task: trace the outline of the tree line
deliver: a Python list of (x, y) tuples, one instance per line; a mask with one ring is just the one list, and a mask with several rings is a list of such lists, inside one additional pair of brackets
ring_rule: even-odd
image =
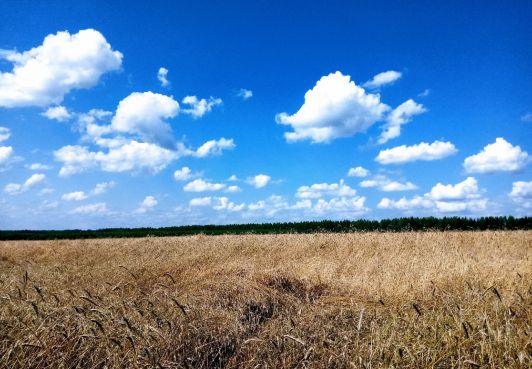
[(202, 234), (209, 235), (238, 234), (273, 234), (296, 233), (316, 233), (331, 232), (336, 233), (359, 232), (392, 232), (415, 231), (471, 231), (494, 230), (532, 230), (532, 217), (525, 217), (501, 216), (499, 217), (482, 217), (478, 218), (456, 217), (445, 217), (441, 218), (431, 217), (408, 217), (378, 220), (354, 220), (332, 221), (328, 220), (278, 223), (262, 223), (215, 225), (194, 225), (154, 228), (111, 228), (91, 230), (6, 230), (0, 231), (0, 240), (38, 240), (104, 238), (181, 236)]

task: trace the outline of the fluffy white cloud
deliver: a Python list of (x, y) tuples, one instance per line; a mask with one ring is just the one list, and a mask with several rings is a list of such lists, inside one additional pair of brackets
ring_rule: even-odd
[(105, 202), (99, 202), (101, 203), (97, 203), (80, 206), (72, 210), (70, 213), (75, 214), (89, 215), (100, 214), (104, 214), (108, 213), (108, 211), (107, 206)]
[(258, 174), (253, 177), (249, 177), (246, 182), (252, 185), (256, 188), (262, 188), (266, 186), (271, 180), (271, 176), (263, 174)]
[(315, 199), (320, 198), (324, 196), (343, 197), (352, 197), (356, 195), (356, 190), (352, 188), (345, 184), (343, 180), (338, 183), (330, 183), (332, 184), (325, 183), (313, 184), (310, 186), (302, 186), (297, 189), (296, 196), (297, 198), (306, 199)]
[(68, 145), (54, 152), (55, 159), (63, 164), (59, 172), (60, 176), (66, 176), (81, 172), (89, 168), (98, 167), (103, 171), (112, 172), (124, 172), (128, 171), (139, 172), (144, 170), (156, 173), (163, 169), (169, 164), (180, 156), (179, 152), (174, 151), (163, 148), (154, 144), (139, 142), (133, 140), (115, 148), (111, 148), (108, 152), (99, 151), (93, 152), (82, 146), (77, 146)]
[(117, 184), (113, 181), (109, 181), (111, 182), (104, 182), (96, 184), (95, 188), (91, 191), (91, 194), (94, 195), (99, 195), (104, 193), (108, 190), (114, 187)]
[(22, 193), (27, 191), (31, 188), (45, 180), (46, 176), (40, 173), (36, 173), (31, 176), (22, 184), (12, 183), (7, 184), (4, 189), (5, 192), (12, 195)]
[(10, 129), (6, 127), (0, 127), (0, 142), (1, 142), (5, 141), (9, 139), (11, 135)]
[(88, 198), (88, 195), (84, 193), (86, 192), (80, 191), (75, 191), (77, 192), (73, 192), (67, 193), (62, 195), (62, 199), (68, 201), (79, 201), (84, 200)]
[(172, 146), (172, 139), (170, 126), (165, 120), (176, 116), (179, 112), (179, 104), (172, 97), (147, 91), (142, 93), (135, 92), (123, 99), (118, 106), (115, 115), (112, 120), (112, 129), (117, 132), (135, 134), (139, 135), (143, 140), (154, 143), (158, 143), (167, 146)]
[(0, 146), (0, 172), (1, 172), (8, 169), (13, 161), (14, 161), (14, 151), (12, 147), (10, 146)]
[(190, 168), (185, 166), (185, 167), (182, 168), (175, 171), (174, 174), (174, 179), (177, 181), (183, 181), (188, 179), (191, 178), (192, 174)]
[(253, 92), (250, 90), (248, 90), (243, 88), (238, 91), (237, 96), (241, 97), (244, 100), (246, 100), (252, 97), (253, 96)]
[(367, 94), (364, 89), (356, 85), (348, 75), (343, 75), (340, 71), (321, 78), (312, 89), (305, 93), (305, 102), (295, 114), (279, 113), (276, 118), (277, 122), (281, 124), (290, 125), (294, 131), (285, 133), (285, 137), (288, 142), (293, 142), (308, 139), (316, 143), (325, 143), (340, 137), (348, 137), (365, 130), (382, 118), (383, 114), (390, 108), (386, 104), (380, 103), (380, 95)]
[(85, 89), (95, 86), (104, 73), (120, 69), (122, 61), (122, 53), (112, 50), (111, 46), (100, 32), (92, 29), (86, 29), (72, 35), (68, 32), (60, 32), (46, 36), (42, 45), (21, 53), (3, 49), (0, 56), (9, 62), (13, 63), (13, 71), (0, 73), (0, 106), (8, 108), (26, 106), (44, 106), (61, 103), (65, 95), (74, 89)]
[(403, 73), (391, 70), (390, 71), (382, 72), (376, 75), (370, 80), (364, 83), (363, 86), (367, 88), (372, 89), (378, 88), (385, 85), (390, 84), (401, 78), (402, 74)]
[(215, 98), (211, 97), (208, 100), (203, 98), (199, 99), (195, 96), (186, 96), (182, 101), (183, 104), (191, 106), (188, 108), (184, 108), (182, 113), (190, 114), (194, 118), (199, 118), (211, 111), (214, 106), (221, 105), (223, 101), (219, 98)]
[(137, 208), (135, 212), (139, 214), (142, 214), (155, 207), (158, 203), (157, 199), (153, 196), (146, 196), (140, 205), (139, 208)]
[(239, 180), (237, 176), (233, 174), (234, 175), (231, 175), (228, 179), (228, 181), (237, 181)]
[(431, 144), (423, 142), (419, 144), (410, 146), (403, 145), (380, 151), (375, 160), (382, 164), (400, 164), (420, 160), (427, 161), (438, 160), (454, 154), (458, 151), (451, 142), (435, 141)]
[(189, 192), (199, 192), (214, 191), (218, 191), (223, 189), (227, 186), (226, 185), (221, 183), (211, 183), (204, 180), (200, 178), (195, 180), (188, 183), (183, 187), (184, 191)]
[(239, 186), (235, 185), (232, 185), (227, 187), (226, 192), (229, 192), (233, 193), (237, 192), (241, 192), (241, 188)]
[(170, 85), (170, 83), (167, 78), (168, 72), (169, 72), (167, 68), (161, 67), (160, 67), (157, 74), (157, 78), (160, 82), (162, 87), (166, 87)]
[(26, 166), (28, 169), (33, 170), (50, 170), (52, 167), (50, 165), (46, 165), (41, 163), (33, 163), (31, 164)]
[(357, 177), (362, 178), (368, 176), (369, 172), (370, 171), (360, 166), (359, 166), (355, 168), (350, 168), (347, 175), (350, 177)]
[(370, 188), (377, 188), (382, 191), (388, 192), (413, 190), (417, 189), (417, 186), (411, 182), (407, 182), (403, 183), (397, 181), (393, 181), (385, 176), (383, 175), (376, 175), (371, 179), (365, 180), (359, 183), (361, 187)]
[(517, 181), (512, 183), (512, 190), (509, 194), (510, 198), (520, 207), (528, 209), (532, 208), (532, 181), (524, 182), (526, 181)]
[(377, 206), (382, 209), (394, 209), (408, 211), (419, 209), (423, 209), (435, 211), (443, 213), (460, 213), (465, 211), (472, 212), (478, 212), (486, 209), (488, 199), (482, 198), (482, 191), (478, 187), (477, 181), (473, 177), (469, 177), (465, 180), (455, 185), (444, 185), (440, 183), (436, 184), (430, 191), (422, 196), (415, 196), (409, 199), (404, 197), (398, 200), (392, 200), (384, 197)]
[(503, 171), (510, 172), (521, 170), (527, 165), (530, 160), (530, 157), (527, 152), (523, 150), (518, 146), (514, 146), (503, 138), (499, 137), (495, 142), (484, 147), (482, 151), (477, 154), (467, 157), (464, 161), (463, 165), (467, 173), (487, 173)]
[(56, 120), (60, 122), (64, 122), (68, 120), (72, 117), (72, 114), (68, 111), (66, 107), (60, 105), (58, 106), (51, 107), (41, 114), (51, 120)]
[(214, 210), (224, 210), (233, 212), (237, 212), (242, 211), (245, 207), (246, 206), (244, 203), (240, 204), (236, 204), (232, 202), (226, 197), (218, 197), (213, 199), (214, 200), (213, 207)]
[(423, 105), (416, 103), (414, 100), (410, 99), (400, 105), (390, 112), (386, 118), (386, 123), (383, 128), (383, 131), (378, 141), (381, 145), (391, 139), (395, 138), (399, 136), (401, 132), (401, 126), (410, 122), (413, 116), (420, 114), (426, 111)]
[(312, 210), (319, 214), (332, 213), (336, 215), (343, 215), (347, 217), (364, 213), (368, 210), (365, 206), (365, 197), (356, 197), (348, 198), (343, 197), (339, 198), (333, 198), (329, 200), (319, 199)]
[(212, 197), (203, 197), (201, 198), (194, 198), (189, 201), (189, 206), (194, 207), (199, 207), (210, 206), (212, 202)]
[(236, 147), (233, 139), (226, 139), (222, 137), (218, 140), (210, 140), (206, 142), (197, 149), (194, 156), (202, 158), (211, 155), (221, 155), (223, 150), (230, 150)]

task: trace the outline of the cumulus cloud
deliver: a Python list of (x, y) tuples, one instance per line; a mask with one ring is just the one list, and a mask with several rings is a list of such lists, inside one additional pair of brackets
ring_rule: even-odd
[(111, 181), (107, 182), (97, 183), (93, 190), (91, 192), (92, 195), (99, 195), (104, 193), (108, 190), (114, 187), (117, 184), (113, 181)]
[(401, 164), (418, 160), (429, 161), (438, 160), (454, 154), (458, 151), (451, 142), (435, 141), (431, 144), (423, 142), (422, 143), (410, 146), (403, 145), (380, 151), (375, 160), (381, 164)]
[(0, 172), (2, 172), (8, 169), (14, 161), (15, 160), (14, 151), (12, 147), (10, 146), (0, 146)]
[(360, 166), (359, 166), (355, 168), (350, 168), (347, 175), (350, 177), (357, 177), (362, 178), (368, 176), (369, 172), (370, 171)]
[(402, 74), (403, 73), (391, 70), (389, 71), (382, 72), (376, 75), (370, 80), (364, 83), (363, 86), (370, 89), (375, 89), (385, 85), (391, 84), (402, 77)]
[(415, 196), (409, 199), (404, 197), (398, 200), (392, 200), (388, 198), (383, 198), (376, 207), (383, 209), (393, 209), (407, 211), (419, 209), (424, 209), (444, 213), (478, 212), (486, 209), (488, 200), (482, 197), (483, 190), (479, 189), (476, 179), (469, 176), (466, 180), (454, 185), (450, 184), (446, 185), (439, 183), (434, 186), (431, 191), (421, 196)]
[(532, 209), (532, 181), (517, 181), (512, 183), (512, 190), (509, 194), (510, 198), (520, 207), (526, 209)]
[(72, 114), (68, 111), (66, 107), (60, 105), (58, 106), (51, 107), (41, 114), (42, 115), (51, 120), (55, 120), (59, 122), (64, 122), (69, 120), (72, 116)]
[(46, 179), (45, 175), (40, 173), (36, 173), (29, 177), (24, 183), (20, 184), (14, 183), (10, 183), (5, 186), (4, 191), (9, 194), (13, 195), (25, 192), (40, 183)]
[(93, 29), (86, 29), (72, 35), (66, 31), (48, 35), (40, 46), (21, 53), (10, 50), (2, 50), (0, 57), (13, 64), (12, 72), (0, 72), (0, 107), (44, 106), (61, 103), (65, 95), (75, 89), (85, 89), (95, 86), (103, 74), (120, 69), (122, 62), (122, 54), (118, 51), (114, 51), (101, 33)]
[(9, 128), (5, 127), (0, 127), (0, 142), (6, 141), (10, 138), (11, 134), (11, 132)]
[(77, 207), (71, 211), (69, 212), (73, 214), (92, 215), (104, 214), (108, 213), (108, 211), (107, 206), (105, 202), (100, 202), (98, 203), (84, 205)]
[(364, 213), (368, 210), (365, 206), (365, 197), (357, 197), (347, 198), (344, 197), (340, 198), (333, 198), (329, 200), (319, 199), (312, 209), (319, 214), (332, 213), (338, 215), (342, 215), (349, 216), (358, 215)]
[(167, 78), (168, 72), (169, 72), (167, 68), (161, 67), (160, 67), (157, 74), (157, 78), (161, 84), (162, 87), (168, 87), (170, 84), (169, 80)]
[(135, 210), (136, 213), (141, 214), (145, 213), (150, 210), (154, 208), (158, 203), (157, 199), (153, 196), (146, 196), (139, 206), (140, 207)]
[(224, 210), (234, 212), (238, 212), (243, 210), (246, 206), (244, 203), (240, 204), (236, 204), (231, 201), (226, 197), (216, 197), (218, 198), (213, 198), (213, 209), (216, 210)]
[(404, 183), (392, 180), (383, 175), (377, 175), (370, 179), (360, 182), (360, 186), (366, 188), (376, 188), (380, 190), (385, 192), (404, 191), (413, 190), (417, 189), (417, 186), (411, 182), (404, 182)]
[(188, 179), (191, 178), (192, 174), (190, 168), (185, 166), (185, 167), (182, 168), (175, 171), (174, 174), (174, 179), (177, 181), (183, 181)]
[(202, 158), (207, 156), (214, 155), (220, 155), (225, 150), (230, 150), (235, 148), (236, 146), (233, 139), (227, 139), (222, 137), (218, 140), (210, 140), (206, 142), (197, 149), (194, 156)]
[(313, 184), (309, 186), (301, 186), (297, 189), (296, 196), (297, 198), (306, 199), (316, 199), (325, 196), (348, 197), (352, 197), (356, 195), (356, 190), (345, 184), (343, 180), (340, 180), (339, 183), (323, 183)]
[(285, 137), (288, 142), (293, 142), (308, 139), (315, 143), (326, 143), (336, 138), (343, 137), (348, 137), (365, 130), (381, 119), (383, 115), (390, 108), (385, 104), (381, 103), (379, 95), (366, 93), (364, 89), (356, 85), (349, 75), (343, 75), (340, 71), (321, 78), (312, 89), (306, 92), (304, 99), (304, 103), (297, 112), (292, 115), (285, 113), (278, 114), (276, 118), (278, 123), (291, 126), (294, 131), (285, 133)]
[(247, 183), (251, 184), (252, 185), (257, 189), (265, 187), (271, 180), (271, 176), (263, 174), (259, 174), (254, 176), (247, 179)]
[(144, 93), (135, 92), (126, 97), (119, 103), (115, 114), (112, 120), (112, 129), (117, 132), (135, 134), (139, 135), (145, 141), (158, 144), (169, 147), (173, 145), (172, 140), (171, 129), (165, 119), (174, 118), (178, 113), (180, 108), (178, 102), (171, 97), (165, 95), (154, 93), (149, 91)]
[(184, 191), (189, 192), (199, 192), (214, 191), (218, 191), (223, 189), (227, 186), (226, 185), (221, 183), (214, 183), (208, 182), (200, 178), (192, 181), (186, 184), (183, 188)]
[(84, 193), (86, 192), (80, 191), (78, 191), (74, 192), (66, 193), (62, 195), (62, 199), (66, 201), (80, 201), (84, 200), (88, 198), (88, 195)]
[(237, 96), (243, 98), (241, 99), (246, 100), (252, 97), (253, 96), (253, 92), (252, 91), (247, 89), (242, 88), (238, 91)]
[(524, 168), (530, 160), (529, 154), (518, 146), (514, 146), (503, 138), (499, 137), (495, 142), (484, 147), (482, 151), (477, 154), (467, 157), (464, 161), (463, 165), (467, 173), (478, 173), (507, 172), (513, 172), (518, 171)]
[(234, 193), (239, 192), (241, 192), (242, 191), (240, 187), (236, 185), (232, 185), (227, 187), (226, 192)]
[(199, 207), (210, 206), (212, 202), (212, 197), (202, 197), (200, 198), (194, 198), (189, 201), (189, 206), (194, 207)]
[(426, 112), (426, 110), (422, 105), (417, 103), (413, 100), (409, 99), (391, 111), (386, 118), (386, 123), (383, 127), (383, 131), (378, 141), (381, 145), (382, 144), (392, 139), (400, 136), (401, 130), (401, 126), (410, 122), (413, 116)]
[(210, 97), (209, 99), (199, 99), (195, 96), (186, 96), (182, 101), (182, 103), (189, 106), (189, 108), (184, 108), (182, 113), (189, 114), (194, 118), (199, 118), (211, 111), (213, 107), (222, 104), (222, 99)]

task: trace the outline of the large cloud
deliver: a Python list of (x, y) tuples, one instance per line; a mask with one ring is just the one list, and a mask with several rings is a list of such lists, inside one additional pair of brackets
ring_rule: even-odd
[(285, 133), (286, 140), (291, 142), (309, 139), (316, 143), (325, 143), (340, 137), (348, 137), (365, 130), (381, 119), (383, 115), (389, 108), (386, 104), (381, 103), (379, 95), (366, 93), (364, 89), (356, 85), (348, 75), (343, 75), (340, 71), (323, 77), (318, 81), (314, 87), (305, 94), (305, 101), (298, 111), (292, 115), (285, 113), (277, 114), (276, 121), (281, 124), (290, 125), (294, 131)]
[(430, 161), (441, 159), (454, 154), (458, 151), (451, 142), (435, 141), (431, 144), (423, 142), (419, 144), (410, 146), (403, 145), (380, 151), (375, 160), (381, 164), (400, 164), (419, 160)]
[(72, 35), (66, 31), (46, 36), (42, 45), (21, 53), (15, 51), (5, 50), (0, 51), (0, 57), (14, 64), (12, 71), (0, 73), (0, 107), (44, 106), (61, 103), (65, 95), (74, 89), (83, 89), (95, 86), (103, 74), (120, 68), (122, 61), (122, 53), (112, 50), (111, 46), (100, 32), (92, 29), (86, 29)]
[(467, 157), (464, 161), (463, 166), (468, 173), (487, 173), (504, 171), (507, 172), (513, 172), (523, 169), (531, 159), (527, 152), (523, 150), (518, 146), (514, 146), (503, 138), (498, 137), (495, 142), (484, 147), (482, 151), (477, 154)]

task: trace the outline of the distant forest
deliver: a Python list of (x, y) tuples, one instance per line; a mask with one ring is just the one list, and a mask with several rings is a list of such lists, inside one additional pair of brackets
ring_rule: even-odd
[(239, 224), (217, 225), (194, 225), (156, 228), (112, 228), (93, 230), (10, 230), (0, 231), (0, 240), (40, 240), (139, 237), (147, 237), (182, 236), (203, 234), (208, 235), (239, 234), (321, 233), (328, 232), (338, 233), (359, 232), (392, 232), (415, 231), (471, 231), (494, 230), (532, 230), (532, 217), (523, 217), (519, 218), (502, 216), (503, 217), (483, 217), (479, 218), (451, 217), (438, 218), (434, 217), (408, 217), (391, 219), (375, 220), (313, 221), (278, 223)]

